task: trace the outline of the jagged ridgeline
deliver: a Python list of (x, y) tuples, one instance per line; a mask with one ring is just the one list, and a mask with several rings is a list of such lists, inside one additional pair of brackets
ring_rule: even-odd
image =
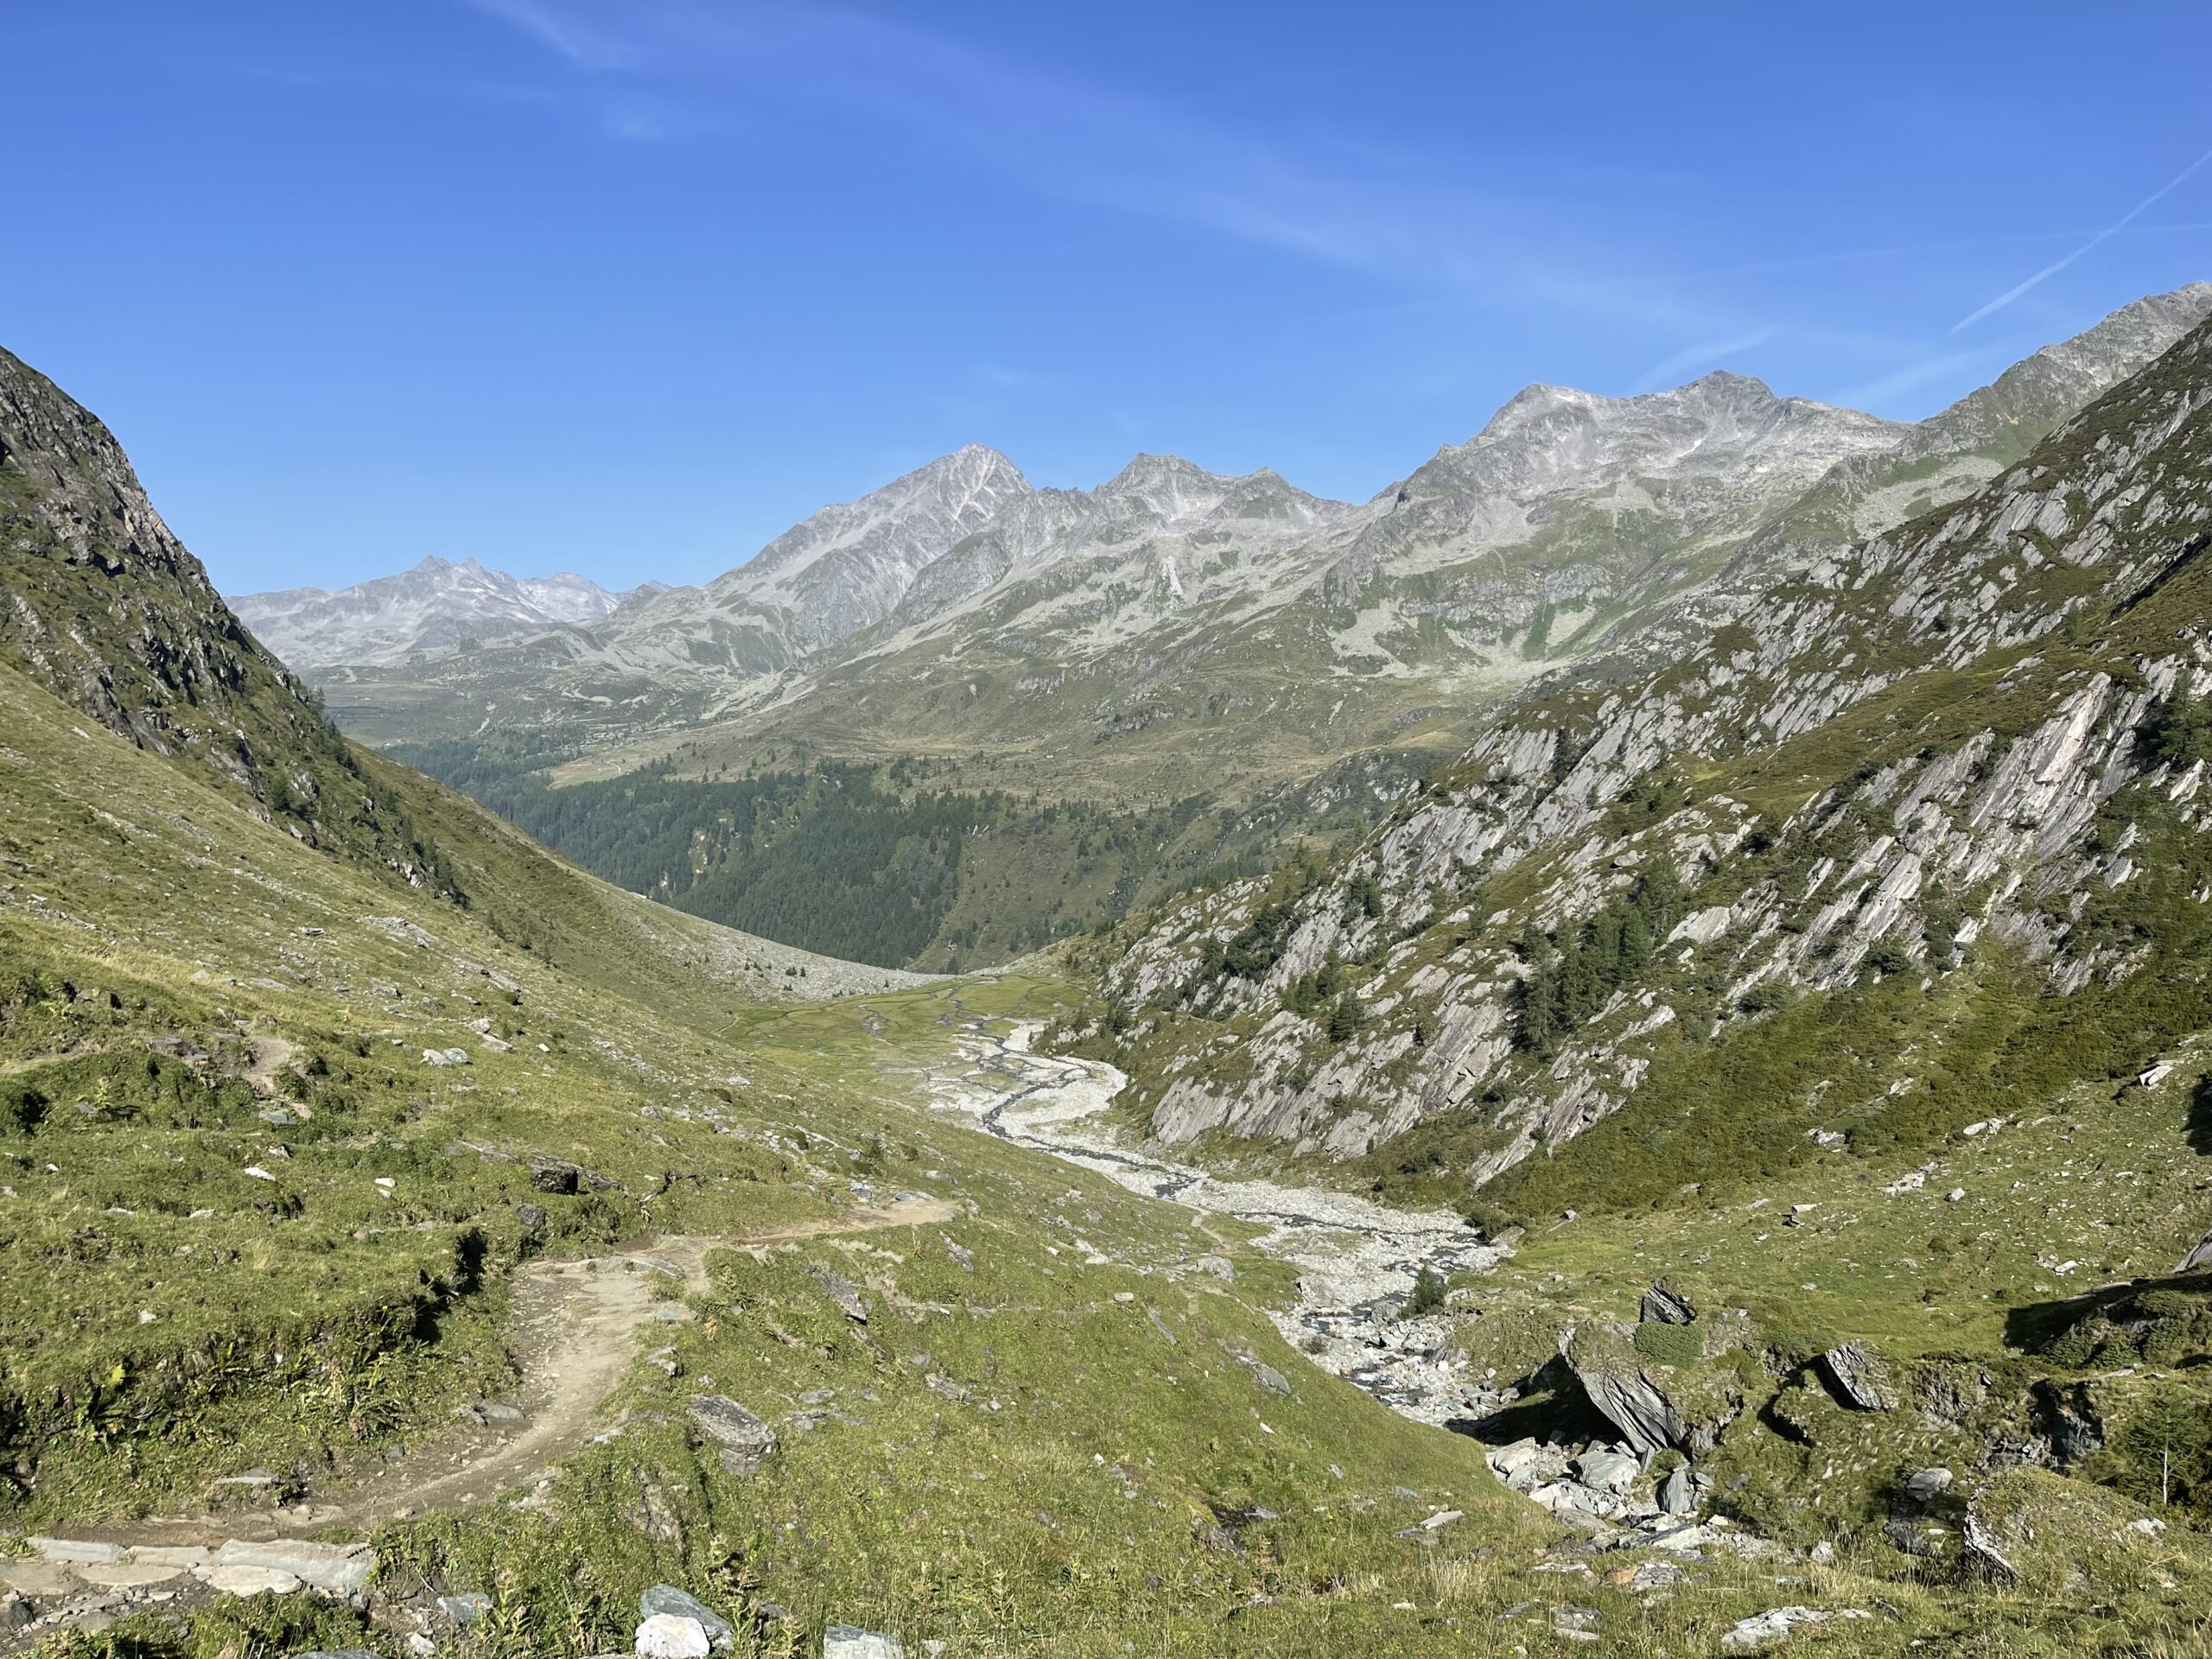
[[(1478, 1548), (1533, 1561), (1541, 1525), (1482, 1478), (1468, 1448), (1303, 1365), (1269, 1319), (1281, 1277), (1243, 1241), (1199, 1233), (1191, 1217), (925, 1110), (915, 1078), (977, 1027), (1058, 1007), (1051, 982), (932, 984), (772, 946), (620, 891), (561, 861), (462, 797), (334, 736), (161, 527), (108, 435), (48, 383), (6, 359), (0, 389), (5, 623), (0, 666), (0, 1649), (197, 1659), (253, 1653), (466, 1651), (598, 1653), (628, 1648), (645, 1610), (700, 1605), (753, 1655), (817, 1654), (843, 1622), (1001, 1652), (1295, 1652), (1317, 1622), (1359, 1652), (1414, 1655), (1429, 1640), (1408, 1607), (1437, 1556), (1406, 1535), (1450, 1504), (1478, 1617), (1510, 1605), (1477, 1570)], [(1253, 1573), (1279, 1574), (1287, 1593), (1252, 1600)]]
[[(2212, 1020), (2205, 975), (2212, 861), (2206, 830), (2204, 694), (2212, 685), (2212, 336), (2201, 327), (1955, 505), (1854, 544), (1777, 525), (1738, 556), (1764, 588), (1726, 580), (1654, 616), (1602, 658), (1533, 689), (1350, 857), (1175, 904), (1095, 954), (1106, 1006), (1069, 1035), (1125, 1065), (1148, 1128), (1171, 1142), (1226, 1133), (1351, 1160), (1369, 1177), (1527, 1215), (1708, 1202), (1826, 1155), (1880, 1157), (1937, 1143), (1966, 1124), (2040, 1110), (2072, 1084), (2124, 1082)], [(1319, 971), (1363, 1010), (1358, 1022), (1321, 1018), (1300, 988)]]

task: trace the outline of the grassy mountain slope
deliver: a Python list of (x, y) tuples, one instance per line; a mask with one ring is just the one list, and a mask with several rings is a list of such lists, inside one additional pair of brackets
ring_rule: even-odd
[[(1385, 1511), (1287, 1523), (1272, 1546), (1284, 1571), (1419, 1573), (1421, 1551), (1388, 1538), (1399, 1484), (1483, 1507), (1486, 1538), (1522, 1535), (1456, 1442), (1403, 1423), (1351, 1389), (1314, 1376), (1279, 1408), (1220, 1344), (1300, 1363), (1243, 1299), (1180, 1290), (1161, 1272), (1211, 1242), (1110, 1186), (917, 1113), (880, 1062), (731, 1046), (662, 1006), (652, 982), (622, 1000), (505, 944), (467, 913), (422, 894), (396, 894), (260, 823), (170, 766), (95, 732), (10, 671), (0, 671), (9, 871), (0, 915), (5, 980), (0, 1247), (13, 1267), (0, 1291), (0, 1433), (10, 1462), (0, 1523), (40, 1529), (224, 1503), (226, 1478), (270, 1469), (285, 1497), (336, 1498), (395, 1451), (448, 1435), (454, 1408), (513, 1389), (505, 1318), (519, 1262), (659, 1234), (735, 1239), (851, 1221), (862, 1198), (899, 1188), (950, 1198), (955, 1219), (843, 1247), (712, 1255), (699, 1320), (678, 1333), (676, 1375), (641, 1366), (614, 1407), (634, 1427), (575, 1459), (543, 1511), (428, 1518), (388, 1540), (387, 1553), (451, 1586), (499, 1581), (544, 1630), (573, 1618), (579, 1651), (615, 1642), (626, 1596), (658, 1577), (702, 1582), (736, 1567), (812, 1624), (842, 1614), (966, 1634), (985, 1652), (1068, 1616), (1113, 1632), (1160, 1623), (1206, 1637), (1208, 1600), (1242, 1599), (1243, 1557), (1206, 1549), (1190, 1516), (1327, 1491), (1332, 1461)], [(729, 1391), (777, 1416), (821, 1386), (868, 1416), (804, 1437), (753, 1485), (726, 1475), (675, 1426), (690, 1394)], [(849, 1327), (806, 1274), (824, 1258), (887, 1301), (882, 1331)], [(950, 1040), (939, 1020), (1011, 1009), (1026, 992), (1008, 984), (903, 1016), (915, 1044)], [(1075, 1195), (1083, 1233), (1113, 1266), (1071, 1270), (1048, 1254), (1049, 1224)], [(960, 1480), (963, 1541), (912, 1529), (946, 1478)], [(925, 1347), (974, 1400), (956, 1409), (900, 1357)], [(590, 1171), (574, 1197), (540, 1191), (532, 1164), (552, 1158)], [(1178, 1335), (1173, 1354), (1137, 1309), (1112, 1297), (1137, 1288)], [(425, 1065), (424, 1050), (467, 1049), (467, 1068)], [(1344, 1615), (1356, 1628), (1389, 1608), (1368, 1595)], [(1106, 1483), (1091, 1453), (1146, 1471)], [(1086, 1560), (1092, 1586), (1071, 1603), (1066, 1573)], [(948, 1237), (974, 1255), (973, 1281), (946, 1255)], [(636, 1521), (644, 1491), (674, 1518)]]

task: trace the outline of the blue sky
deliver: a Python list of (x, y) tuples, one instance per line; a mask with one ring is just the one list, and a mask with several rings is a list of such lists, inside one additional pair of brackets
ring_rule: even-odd
[(1039, 484), (1093, 485), (1141, 450), (1176, 452), (1224, 473), (1269, 465), (1317, 493), (1361, 499), (1468, 435), (1529, 380), (1631, 393), (1728, 366), (1787, 391), (1916, 417), (2129, 299), (2212, 275), (2212, 11), (2201, 5), (1858, 5), (1840, 27), (1803, 8), (1265, 4), (758, 5), (691, 0), (86, 0), (0, 16), (16, 148), (5, 184), (14, 232), (0, 270), (0, 342), (52, 375), (118, 430), (165, 513), (228, 591), (364, 579), (434, 553), (531, 573), (575, 569), (609, 584), (709, 577), (801, 517), (972, 440), (1001, 448)]

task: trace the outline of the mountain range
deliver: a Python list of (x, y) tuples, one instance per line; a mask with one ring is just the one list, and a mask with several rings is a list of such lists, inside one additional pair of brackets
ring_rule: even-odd
[(356, 665), (389, 665), (426, 653), (474, 651), (486, 643), (565, 627), (586, 628), (605, 621), (625, 604), (665, 590), (665, 584), (652, 583), (616, 594), (575, 574), (518, 578), (486, 569), (473, 557), (456, 563), (429, 555), (410, 570), (331, 592), (311, 587), (241, 596), (235, 602), (239, 616), (272, 651), (304, 674)]
[[(1518, 393), (1478, 431), (1356, 505), (1311, 496), (1269, 470), (1225, 478), (1175, 457), (1143, 455), (1094, 490), (1033, 487), (1005, 456), (974, 445), (810, 518), (710, 584), (632, 593), (594, 624), (538, 620), (505, 578), (452, 566), (309, 601), (249, 595), (238, 607), (251, 626), (297, 632), (315, 615), (325, 642), (365, 639), (346, 664), (297, 660), (344, 728), (480, 795), (562, 849), (645, 892), (804, 944), (932, 968), (1005, 957), (1161, 899), (1182, 884), (1358, 834), (1485, 732), (1497, 709), (1557, 677), (1619, 677), (1694, 647), (1740, 603), (1812, 557), (1968, 496), (2093, 397), (2147, 364), (2212, 308), (2212, 286), (2198, 284), (2127, 306), (1921, 423), (1901, 423), (1776, 394), (1754, 378), (1718, 372), (1677, 389), (1616, 399), (1541, 385)], [(820, 767), (856, 767), (874, 780), (873, 835), (926, 835), (930, 864), (888, 932), (851, 931), (855, 893), (767, 910), (763, 885), (806, 838), (770, 858), (730, 826), (817, 817)], [(917, 802), (914, 764), (936, 792), (1038, 804), (994, 812), (988, 835), (944, 836), (938, 794)], [(655, 772), (656, 838), (626, 834), (625, 773)], [(1116, 814), (1114, 849), (1050, 817), (1056, 804)], [(760, 791), (733, 798), (728, 779), (780, 778), (769, 817)], [(801, 854), (777, 889), (802, 894), (820, 861)]]
[[(1175, 457), (1142, 456), (1093, 491), (1033, 487), (1004, 455), (970, 445), (848, 505), (825, 508), (709, 584), (610, 595), (572, 578), (529, 583), (440, 561), (357, 589), (243, 596), (239, 613), (296, 667), (325, 683), (340, 720), (379, 741), (528, 729), (603, 751), (602, 769), (684, 746), (723, 760), (781, 742), (862, 760), (905, 748), (1000, 753), (1050, 791), (1071, 791), (1077, 776), (1130, 796), (1313, 777), (1347, 754), (1404, 746), (1446, 750), (1471, 705), (1602, 645), (1626, 619), (1713, 575), (1756, 531), (1787, 512), (1825, 512), (1834, 534), (1861, 535), (1959, 498), (2088, 399), (2143, 365), (2212, 308), (2212, 287), (2201, 284), (2133, 304), (1923, 422), (1905, 424), (1775, 394), (1757, 380), (1720, 372), (1674, 391), (1620, 399), (1532, 385), (1482, 429), (1356, 505), (1313, 498), (1269, 471), (1227, 479)], [(1230, 708), (1246, 715), (1235, 747), (1208, 737)]]

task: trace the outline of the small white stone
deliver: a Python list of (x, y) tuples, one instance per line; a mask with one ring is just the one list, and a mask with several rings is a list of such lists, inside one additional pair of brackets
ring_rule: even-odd
[(707, 1659), (711, 1647), (703, 1625), (695, 1618), (663, 1614), (649, 1617), (637, 1626), (633, 1651), (645, 1659)]
[(207, 1581), (211, 1589), (223, 1594), (244, 1597), (267, 1592), (289, 1595), (302, 1588), (302, 1580), (292, 1573), (276, 1568), (245, 1565), (221, 1565), (207, 1570)]

